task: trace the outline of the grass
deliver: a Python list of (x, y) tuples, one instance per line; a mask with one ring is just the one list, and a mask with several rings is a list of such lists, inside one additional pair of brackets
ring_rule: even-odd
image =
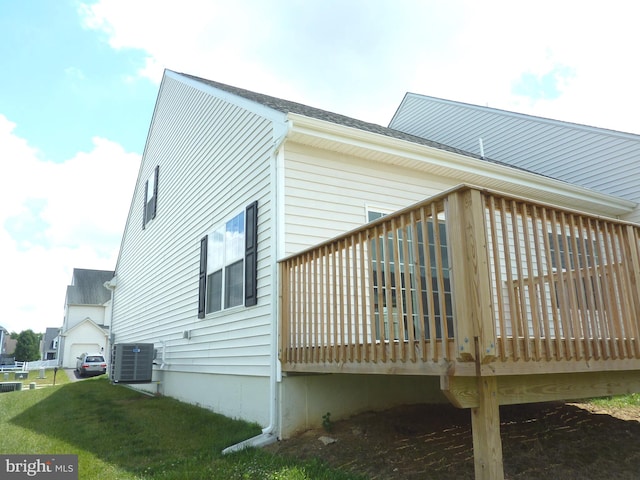
[(4, 454), (78, 454), (80, 479), (165, 480), (215, 479), (226, 480), (290, 480), (333, 479), (350, 480), (363, 478), (334, 470), (317, 461), (303, 462), (274, 455), (261, 450), (251, 449), (225, 456), (220, 453), (223, 448), (260, 433), (258, 425), (235, 420), (165, 397), (150, 397), (121, 386), (111, 385), (104, 376), (69, 383), (64, 372), (58, 372), (56, 386), (0, 394), (0, 451)]
[(54, 369), (45, 369), (44, 378), (40, 378), (40, 370), (35, 370), (29, 371), (28, 379), (22, 380), (15, 380), (14, 375), (14, 371), (6, 372), (0, 372), (0, 381), (5, 381), (4, 378), (5, 373), (8, 373), (8, 381), (14, 382), (15, 381), (21, 381), (23, 384), (23, 389), (28, 389), (30, 383), (36, 383), (37, 386), (53, 386), (54, 378), (55, 376), (55, 385), (63, 385), (71, 382), (64, 370), (60, 369), (58, 372), (54, 372)]
[(588, 402), (599, 407), (619, 408), (640, 407), (640, 393), (634, 393), (625, 395), (617, 396), (612, 396), (592, 399)]
[[(209, 479), (214, 480), (352, 480), (366, 478), (330, 468), (319, 460), (302, 461), (252, 449), (226, 456), (220, 455), (223, 448), (260, 433), (259, 425), (233, 420), (206, 410), (165, 397), (149, 397), (122, 386), (111, 385), (104, 376), (71, 383), (64, 371), (58, 372), (54, 387), (52, 370), (42, 380), (36, 370), (24, 381), (25, 391), (0, 394), (0, 451), (4, 454), (78, 454), (80, 479), (167, 480)], [(571, 439), (562, 430), (571, 419), (563, 418), (560, 427), (543, 422), (544, 418), (538, 422), (543, 430), (537, 434), (544, 447), (532, 463), (537, 468), (550, 453), (560, 448), (553, 442), (559, 438), (565, 443)], [(640, 393), (589, 400), (591, 404), (604, 408), (633, 409), (640, 407)], [(518, 441), (511, 442), (505, 438), (505, 447), (512, 445), (511, 453), (516, 470), (524, 465), (520, 454), (522, 432), (518, 430)], [(579, 449), (568, 449), (572, 453), (561, 458), (565, 464), (579, 452), (594, 452), (582, 446), (591, 431), (578, 419), (585, 436)], [(634, 442), (625, 438), (611, 445), (615, 452), (609, 455), (614, 461), (618, 458), (621, 445)], [(603, 457), (606, 444), (598, 443), (598, 454), (589, 454), (590, 459)], [(30, 391), (28, 385), (33, 381), (40, 387)], [(534, 428), (535, 422), (524, 425)]]

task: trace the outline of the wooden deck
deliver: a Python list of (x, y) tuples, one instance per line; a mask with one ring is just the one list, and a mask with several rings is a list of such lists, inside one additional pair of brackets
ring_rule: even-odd
[[(380, 219), (349, 233), (281, 261), (280, 358), (284, 372), (439, 375), (443, 391), (455, 406), (473, 408), (474, 430), (499, 444), (499, 420), (496, 440), (496, 417), (499, 404), (640, 391), (640, 226), (466, 186), (462, 186)], [(488, 447), (478, 436), (476, 472), (491, 473), (477, 478), (495, 478), (494, 465), (487, 470), (482, 462), (498, 462), (495, 445)]]
[(496, 375), (514, 373), (540, 373), (540, 363), (544, 363), (550, 372), (590, 370), (617, 370), (640, 367), (640, 306), (640, 226), (466, 187), (461, 187), (410, 208), (382, 218), (348, 234), (282, 261), (282, 316), (280, 324), (280, 354), (284, 371), (347, 371), (388, 374), (400, 371), (436, 375), (449, 373), (468, 375), (469, 364), (492, 364)]

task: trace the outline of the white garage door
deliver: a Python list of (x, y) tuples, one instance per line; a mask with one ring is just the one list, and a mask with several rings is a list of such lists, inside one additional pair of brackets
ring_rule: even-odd
[(64, 367), (69, 368), (75, 368), (77, 359), (82, 353), (96, 353), (100, 351), (100, 346), (97, 344), (92, 344), (76, 343), (71, 345), (69, 358), (65, 359), (65, 363)]

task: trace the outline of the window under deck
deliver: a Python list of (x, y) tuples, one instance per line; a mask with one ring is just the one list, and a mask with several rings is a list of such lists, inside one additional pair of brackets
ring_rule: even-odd
[(640, 226), (470, 187), (462, 186), (377, 220), (347, 234), (281, 261), (280, 358), (284, 372), (411, 374), (460, 376), (507, 375), (638, 369), (640, 365)]

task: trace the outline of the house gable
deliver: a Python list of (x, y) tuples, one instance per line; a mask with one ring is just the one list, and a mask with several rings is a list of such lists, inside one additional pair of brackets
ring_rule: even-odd
[[(271, 302), (268, 293), (271, 282), (270, 219), (272, 204), (271, 184), (274, 146), (287, 129), (285, 116), (280, 112), (232, 94), (193, 77), (166, 71), (160, 89), (120, 250), (116, 271), (118, 282), (114, 295), (113, 309), (115, 342), (143, 341), (161, 345), (170, 342), (176, 345), (164, 350), (166, 365), (183, 370), (227, 374), (267, 375), (270, 363), (269, 347), (270, 341)], [(257, 201), (256, 223), (259, 240), (257, 245), (255, 271), (258, 281), (254, 297), (244, 306), (199, 314), (200, 268), (200, 247), (202, 238)], [(156, 218), (142, 229), (145, 181), (158, 166), (160, 173)]]
[(63, 332), (62, 332), (61, 336), (67, 337), (71, 335), (74, 335), (81, 331), (87, 331), (98, 332), (103, 335), (107, 336), (107, 329), (100, 325), (99, 325), (90, 318), (86, 316), (86, 318), (76, 324), (71, 328)]

